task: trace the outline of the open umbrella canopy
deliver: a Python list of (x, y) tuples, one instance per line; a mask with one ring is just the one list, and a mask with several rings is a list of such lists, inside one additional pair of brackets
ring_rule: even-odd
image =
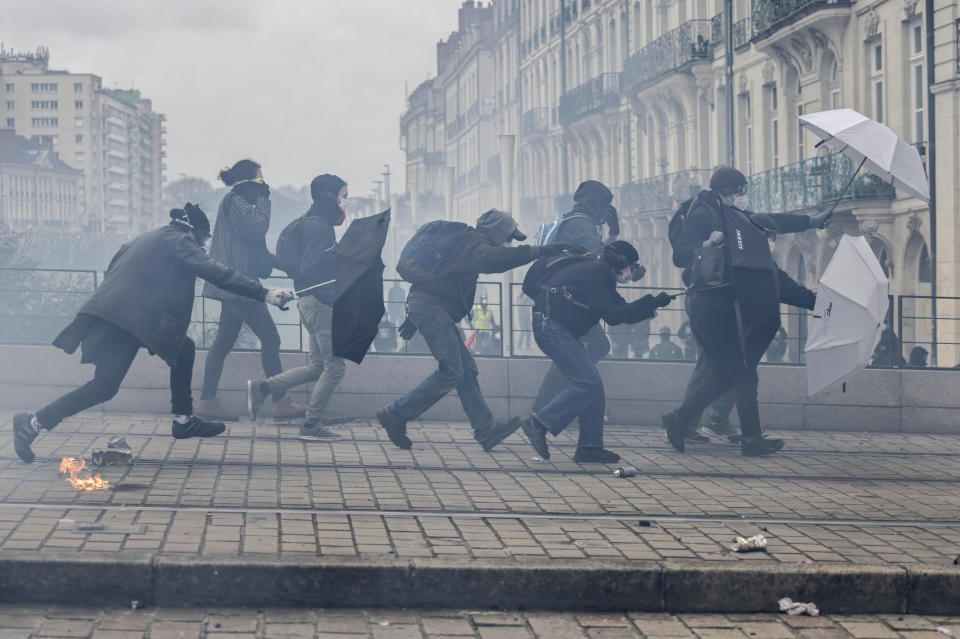
[(390, 209), (379, 214), (354, 220), (332, 251), (336, 256), (336, 300), (333, 307), (333, 354), (360, 364), (378, 333), (378, 327), (385, 311), (383, 296), (383, 274), (384, 266), (381, 255), (386, 239), (390, 221)]
[(879, 341), (889, 304), (889, 283), (865, 238), (844, 235), (827, 268), (820, 279), (816, 302), (805, 350), (809, 397), (866, 366)]
[(843, 108), (804, 115), (799, 117), (802, 126), (810, 130), (820, 137), (825, 144), (849, 157), (868, 171), (908, 193), (926, 201), (930, 200), (929, 185), (918, 150), (904, 141), (889, 128), (849, 108)]

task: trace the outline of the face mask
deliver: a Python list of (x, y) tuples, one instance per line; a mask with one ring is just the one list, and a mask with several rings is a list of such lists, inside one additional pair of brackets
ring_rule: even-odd
[(620, 284), (624, 284), (628, 283), (632, 281), (633, 271), (632, 267), (627, 267), (627, 268), (619, 272), (616, 277), (616, 281)]
[(338, 207), (346, 213), (349, 203), (349, 201), (347, 197), (338, 197)]
[(740, 210), (745, 210), (748, 205), (749, 200), (746, 195), (741, 195), (737, 194), (730, 197), (730, 204), (734, 207)]

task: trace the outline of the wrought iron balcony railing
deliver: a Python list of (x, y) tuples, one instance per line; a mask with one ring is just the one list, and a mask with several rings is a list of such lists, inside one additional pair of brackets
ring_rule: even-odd
[[(853, 161), (840, 153), (815, 157), (749, 176), (749, 191), (750, 209), (759, 212), (783, 212), (815, 208), (832, 202), (837, 199), (856, 169)], [(867, 199), (892, 199), (895, 195), (894, 187), (871, 174), (861, 171), (843, 195), (843, 201)]]
[(433, 151), (424, 153), (424, 160), (425, 166), (433, 168), (445, 166), (445, 155), (443, 151)]
[(566, 126), (593, 112), (619, 105), (621, 92), (620, 73), (604, 73), (578, 86), (561, 96), (559, 102), (559, 116), (561, 125)]
[(464, 124), (464, 118), (462, 115), (458, 115), (446, 125), (445, 131), (447, 140), (456, 137), (462, 131)]
[(630, 182), (621, 186), (619, 198), (619, 212), (625, 216), (639, 216), (670, 211), (674, 210), (678, 204), (694, 196), (709, 183), (711, 170), (690, 169), (682, 171), (653, 177)]
[(658, 38), (632, 55), (625, 63), (622, 75), (622, 85), (625, 91), (633, 91), (641, 88), (669, 73), (675, 72), (692, 63), (699, 60), (709, 59), (712, 53), (712, 20), (690, 20)]
[(751, 7), (753, 24), (753, 37), (763, 37), (802, 16), (828, 5), (851, 5), (850, 0), (752, 0)]
[(745, 18), (734, 23), (733, 28), (733, 45), (734, 49), (738, 49), (749, 44), (753, 36), (752, 26), (752, 22), (751, 18)]
[(531, 135), (546, 132), (549, 127), (549, 109), (545, 108), (534, 108), (525, 112), (523, 116), (523, 131), (524, 135)]

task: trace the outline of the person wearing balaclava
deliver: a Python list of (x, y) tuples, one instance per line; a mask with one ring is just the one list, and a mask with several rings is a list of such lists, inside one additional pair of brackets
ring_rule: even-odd
[[(270, 188), (264, 180), (260, 164), (247, 158), (219, 172), (219, 179), (230, 189), (221, 200), (211, 240), (210, 256), (247, 277), (258, 279), (271, 276), (276, 260), (267, 248), (265, 238), (271, 219)], [(260, 341), (261, 363), (265, 376), (277, 375), (282, 369), (280, 357), (280, 335), (266, 305), (220, 289), (207, 283), (202, 290), (203, 297), (219, 301), (220, 313), (216, 335), (205, 360), (202, 390), (196, 413), (207, 418), (234, 422), (240, 417), (222, 404), (216, 394), (226, 359), (236, 342), (245, 323)], [(278, 419), (302, 417), (306, 408), (293, 403), (291, 397), (281, 393), (273, 395), (272, 416)]]
[(438, 368), (415, 388), (376, 413), (378, 419), (392, 443), (402, 449), (410, 449), (413, 445), (407, 434), (407, 423), (418, 417), (455, 389), (474, 432), (474, 438), (487, 452), (519, 428), (520, 418), (496, 421), (480, 391), (477, 366), (470, 352), (464, 344), (464, 336), (457, 324), (470, 312), (475, 298), (479, 273), (502, 273), (526, 264), (543, 255), (555, 255), (564, 251), (564, 246), (506, 246), (510, 241), (527, 239), (509, 213), (491, 209), (479, 217), (476, 227), (464, 227), (442, 257), (440, 263), (430, 279), (412, 284), (407, 299), (407, 319), (401, 328), (400, 335), (409, 340), (417, 330), (421, 333), (438, 363)]
[(195, 295), (196, 277), (251, 299), (281, 307), (294, 298), (292, 291), (264, 288), (259, 283), (216, 262), (202, 248), (210, 236), (210, 225), (206, 214), (197, 206), (188, 203), (184, 208), (170, 210), (171, 221), (169, 225), (144, 233), (123, 246), (112, 259), (101, 284), (80, 309), (76, 317), (52, 343), (69, 354), (81, 349), (81, 362), (95, 364), (94, 379), (34, 413), (21, 413), (14, 416), (14, 445), (17, 455), (28, 464), (36, 458), (31, 447), (41, 429), (51, 430), (66, 418), (114, 397), (140, 349), (145, 348), (169, 364), (174, 438), (212, 437), (225, 431), (224, 423), (203, 420), (193, 413), (191, 385), (195, 351), (194, 342), (187, 336)]
[[(264, 380), (248, 380), (248, 408), (251, 419), (255, 419), (260, 407), (268, 396), (284, 392), (298, 385), (314, 382), (300, 434), (302, 439), (335, 439), (340, 436), (327, 427), (333, 422), (323, 415), (335, 390), (345, 374), (346, 366), (343, 359), (333, 354), (333, 306), (336, 299), (336, 279), (336, 257), (332, 251), (337, 241), (335, 228), (345, 223), (348, 198), (348, 187), (345, 181), (336, 175), (322, 174), (312, 180), (310, 189), (313, 202), (308, 212), (296, 220), (283, 232), (296, 238), (298, 244), (293, 249), (296, 264), (288, 274), (294, 279), (294, 288), (299, 291), (308, 290), (299, 298), (298, 307), (302, 323), (309, 335), (307, 365), (279, 373)], [(282, 256), (284, 263), (289, 258)]]
[[(760, 456), (772, 454), (783, 447), (783, 440), (763, 437), (760, 423), (757, 391), (758, 383), (757, 366), (780, 325), (779, 307), (783, 274), (774, 262), (768, 239), (779, 230), (777, 217), (747, 212), (747, 179), (741, 172), (730, 167), (720, 167), (712, 175), (709, 189), (696, 195), (684, 219), (683, 230), (674, 248), (674, 265), (685, 269), (684, 281), (692, 289), (688, 302), (691, 330), (700, 348), (699, 374), (691, 378), (681, 407), (663, 416), (663, 424), (672, 445), (677, 451), (684, 452), (684, 437), (698, 421), (703, 410), (732, 387), (735, 391), (742, 432), (741, 453), (745, 456)], [(723, 247), (724, 265), (721, 281), (705, 285), (691, 279), (691, 269), (702, 248)], [(830, 217), (807, 218), (805, 224), (826, 224)]]
[[(602, 255), (604, 247), (603, 234), (603, 225), (607, 224), (609, 231), (608, 241), (619, 235), (619, 223), (616, 209), (612, 206), (613, 192), (598, 180), (588, 180), (581, 183), (574, 194), (574, 209), (563, 216), (553, 239), (557, 243), (581, 247), (596, 256)], [(544, 407), (564, 389), (567, 382), (557, 366), (553, 365), (548, 371), (541, 384), (533, 404), (534, 411)], [(594, 362), (598, 362), (609, 354), (611, 346), (602, 326), (598, 323), (582, 336), (581, 341)]]
[(615, 241), (605, 246), (599, 258), (590, 254), (566, 257), (546, 263), (540, 262), (529, 270), (524, 282), (524, 292), (534, 297), (533, 316), (533, 332), (536, 343), (560, 371), (566, 383), (565, 388), (545, 406), (532, 411), (521, 427), (537, 454), (544, 459), (550, 458), (546, 435), (558, 436), (575, 417), (579, 419), (579, 438), (573, 461), (583, 463), (616, 463), (620, 456), (603, 448), (604, 387), (596, 363), (582, 345), (579, 339), (602, 319), (610, 325), (635, 324), (653, 317), (657, 308), (666, 306), (674, 297), (668, 294), (649, 295), (628, 304), (616, 291), (617, 283), (629, 282), (639, 254), (629, 242)]

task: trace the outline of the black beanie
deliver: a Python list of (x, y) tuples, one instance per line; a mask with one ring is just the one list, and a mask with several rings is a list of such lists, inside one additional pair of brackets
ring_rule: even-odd
[(336, 175), (330, 174), (321, 174), (313, 179), (310, 186), (311, 196), (314, 202), (316, 202), (324, 198), (331, 198), (336, 199), (341, 188), (346, 185), (346, 182)]
[(747, 180), (743, 173), (733, 167), (721, 166), (715, 170), (711, 177), (709, 185), (710, 189), (718, 193), (726, 193), (738, 191), (747, 184)]
[(637, 263), (639, 259), (639, 255), (635, 248), (628, 242), (622, 240), (618, 240), (605, 245), (602, 258), (605, 263), (618, 272), (631, 265)]
[(202, 209), (197, 205), (186, 203), (183, 209), (171, 209), (169, 214), (172, 220), (171, 224), (175, 224), (190, 231), (201, 231), (209, 234), (211, 229), (208, 217)]

